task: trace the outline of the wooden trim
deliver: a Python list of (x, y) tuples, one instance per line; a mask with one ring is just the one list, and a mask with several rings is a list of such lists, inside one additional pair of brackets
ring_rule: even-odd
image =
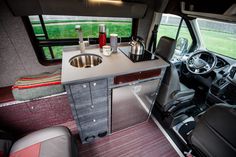
[(139, 79), (147, 79), (148, 78), (160, 76), (161, 72), (161, 69), (155, 69), (153, 70), (145, 71), (141, 72), (140, 77), (139, 75)]
[(114, 84), (117, 84), (115, 85), (119, 84), (131, 82), (139, 80), (141, 80), (154, 77), (160, 76), (161, 72), (161, 69), (153, 69), (155, 70), (150, 70), (146, 71), (138, 72), (128, 74), (117, 76), (114, 78)]

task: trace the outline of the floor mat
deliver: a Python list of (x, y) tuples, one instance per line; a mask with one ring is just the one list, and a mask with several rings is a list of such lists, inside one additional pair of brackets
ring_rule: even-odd
[(129, 128), (118, 131), (109, 136), (97, 140), (91, 143), (85, 144), (79, 144), (79, 157), (136, 157), (174, 157), (179, 155), (177, 153), (160, 130), (152, 120), (150, 120), (145, 122), (141, 123)]

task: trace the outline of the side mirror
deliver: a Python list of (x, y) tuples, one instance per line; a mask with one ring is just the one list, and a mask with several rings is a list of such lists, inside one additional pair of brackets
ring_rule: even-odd
[(179, 55), (183, 55), (183, 54), (187, 53), (188, 49), (188, 39), (180, 37), (177, 41), (175, 50)]

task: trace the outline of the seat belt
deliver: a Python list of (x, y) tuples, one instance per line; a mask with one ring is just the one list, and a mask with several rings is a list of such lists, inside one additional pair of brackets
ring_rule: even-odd
[(156, 49), (157, 34), (158, 30), (158, 26), (159, 25), (155, 24), (153, 30), (152, 29), (152, 34), (150, 42), (148, 48), (149, 51), (153, 53)]

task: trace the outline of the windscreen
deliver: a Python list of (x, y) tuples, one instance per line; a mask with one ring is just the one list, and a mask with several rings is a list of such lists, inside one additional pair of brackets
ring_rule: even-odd
[(204, 43), (204, 46), (209, 50), (213, 52), (215, 52), (228, 57), (235, 58), (236, 58), (236, 24), (232, 23), (222, 22), (210, 20), (202, 19), (198, 18), (197, 21), (200, 28), (201, 35)]

